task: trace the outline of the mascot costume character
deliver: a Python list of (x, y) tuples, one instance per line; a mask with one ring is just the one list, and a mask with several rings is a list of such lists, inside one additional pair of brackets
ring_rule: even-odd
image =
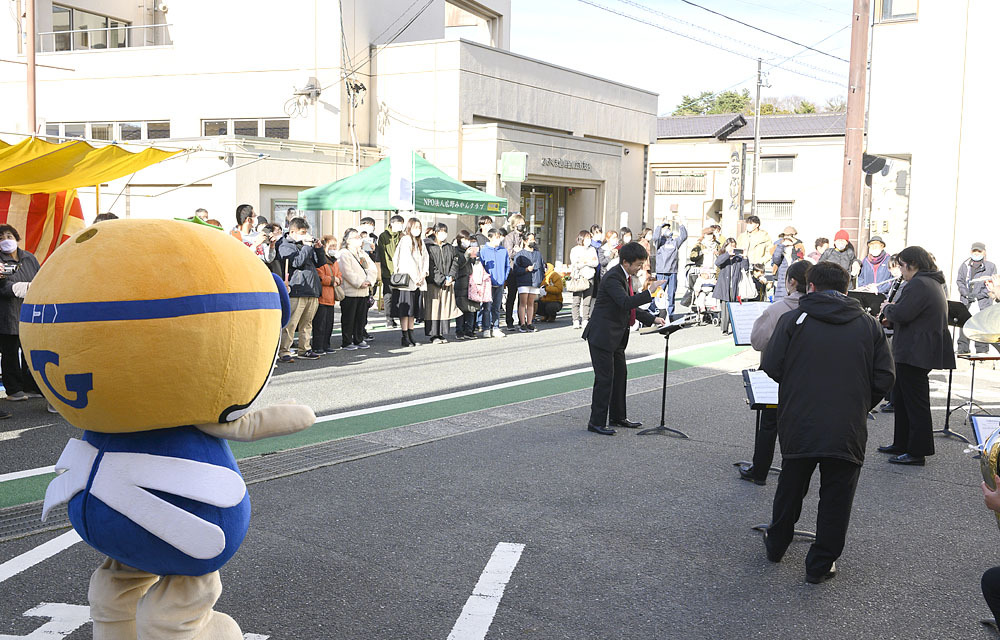
[(244, 244), (213, 228), (172, 220), (119, 220), (103, 222), (75, 235), (54, 252), (28, 288), (20, 318), (22, 350), (44, 395), (66, 420), (83, 431), (82, 439), (70, 439), (55, 466), (59, 474), (47, 488), (42, 518), (56, 505), (67, 503), (71, 523), (84, 541), (109, 557), (92, 575), (88, 592), (96, 640), (175, 639), (241, 640), (243, 634), (233, 619), (212, 609), (222, 590), (218, 570), (237, 552), (249, 526), (250, 506), (245, 484), (226, 440), (247, 441), (299, 431), (312, 425), (316, 416), (307, 406), (285, 405), (252, 410), (272, 372), (281, 329), (290, 314), (286, 288)]

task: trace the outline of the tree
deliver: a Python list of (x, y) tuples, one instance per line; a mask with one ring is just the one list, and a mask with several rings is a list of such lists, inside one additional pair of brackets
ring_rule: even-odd
[(846, 99), (841, 96), (835, 96), (828, 99), (825, 106), (824, 111), (829, 112), (842, 112), (846, 111), (847, 107)]
[(806, 100), (801, 100), (798, 106), (793, 110), (797, 114), (806, 114), (817, 113), (817, 108), (815, 104)]
[(703, 91), (696, 97), (684, 95), (681, 102), (671, 114), (675, 116), (736, 113), (745, 112), (751, 101), (749, 91), (745, 89), (741, 92), (729, 90), (718, 93), (707, 91)]

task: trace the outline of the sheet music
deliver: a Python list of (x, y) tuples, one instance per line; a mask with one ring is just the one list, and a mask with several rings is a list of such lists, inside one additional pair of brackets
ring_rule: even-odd
[(677, 319), (665, 325), (660, 325), (654, 324), (648, 327), (644, 327), (639, 330), (640, 335), (659, 332), (667, 327), (678, 326), (682, 326), (686, 324), (691, 320), (686, 316), (682, 316)]
[(743, 374), (745, 379), (749, 385), (749, 398), (752, 408), (759, 408), (760, 405), (769, 405), (778, 406), (778, 400), (779, 384), (773, 380), (763, 370), (744, 370)]
[(734, 341), (736, 346), (749, 346), (751, 342), (751, 334), (754, 323), (771, 304), (767, 302), (746, 302), (741, 304), (731, 302), (727, 304), (731, 320)]
[(973, 415), (971, 417), (976, 443), (981, 445), (998, 429), (1000, 429), (1000, 416)]

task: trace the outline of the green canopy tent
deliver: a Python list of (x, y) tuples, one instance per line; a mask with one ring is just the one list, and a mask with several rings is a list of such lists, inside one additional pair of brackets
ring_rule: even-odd
[[(422, 213), (481, 215), (506, 215), (507, 200), (478, 190), (450, 177), (421, 156), (414, 154), (415, 211)], [(390, 199), (390, 158), (386, 158), (356, 174), (329, 184), (302, 191), (298, 195), (298, 209), (311, 211), (332, 210), (345, 211), (349, 210), (382, 211), (396, 210)]]

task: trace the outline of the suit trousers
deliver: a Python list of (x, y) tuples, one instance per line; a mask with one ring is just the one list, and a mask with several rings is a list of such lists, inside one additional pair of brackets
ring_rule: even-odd
[(341, 301), (342, 337), (342, 347), (346, 347), (352, 344), (356, 345), (364, 341), (364, 329), (367, 319), (368, 303), (368, 297), (354, 297), (348, 296)]
[(981, 581), (981, 585), (982, 593), (993, 615), (995, 620), (1000, 620), (1000, 567), (995, 567), (986, 571), (983, 575)]
[(517, 283), (513, 270), (508, 277), (506, 284), (506, 292), (505, 315), (506, 324), (508, 328), (513, 328), (514, 324), (514, 311), (517, 305), (518, 298), (517, 291)]
[(591, 344), (589, 348), (595, 376), (592, 397), (591, 415), (589, 424), (602, 427), (607, 425), (609, 420), (613, 422), (627, 418), (626, 399), (627, 371), (624, 346), (611, 351), (595, 347)]
[(19, 392), (39, 393), (39, 390), (30, 372), (29, 366), (22, 351), (19, 355), (20, 343), (18, 335), (2, 334), (0, 338), (0, 370), (7, 395)]
[(772, 521), (767, 532), (766, 544), (770, 554), (781, 557), (792, 541), (795, 525), (801, 514), (802, 502), (808, 492), (811, 477), (817, 465), (820, 469), (820, 487), (815, 539), (806, 556), (806, 571), (808, 575), (819, 576), (828, 572), (834, 561), (843, 553), (853, 502), (861, 467), (851, 462), (835, 458), (784, 458), (773, 505)]
[(331, 336), (334, 323), (335, 309), (334, 305), (319, 304), (318, 308), (313, 320), (312, 343), (314, 351), (322, 352), (330, 348), (331, 342)]
[(926, 456), (935, 454), (932, 416), (930, 407), (928, 370), (901, 363), (896, 363), (896, 377), (892, 395), (894, 410), (894, 434), (893, 445), (914, 456)]
[(775, 444), (777, 439), (777, 409), (763, 409), (760, 413), (760, 425), (756, 432), (752, 465), (753, 477), (758, 480), (765, 480), (767, 476), (774, 457)]

